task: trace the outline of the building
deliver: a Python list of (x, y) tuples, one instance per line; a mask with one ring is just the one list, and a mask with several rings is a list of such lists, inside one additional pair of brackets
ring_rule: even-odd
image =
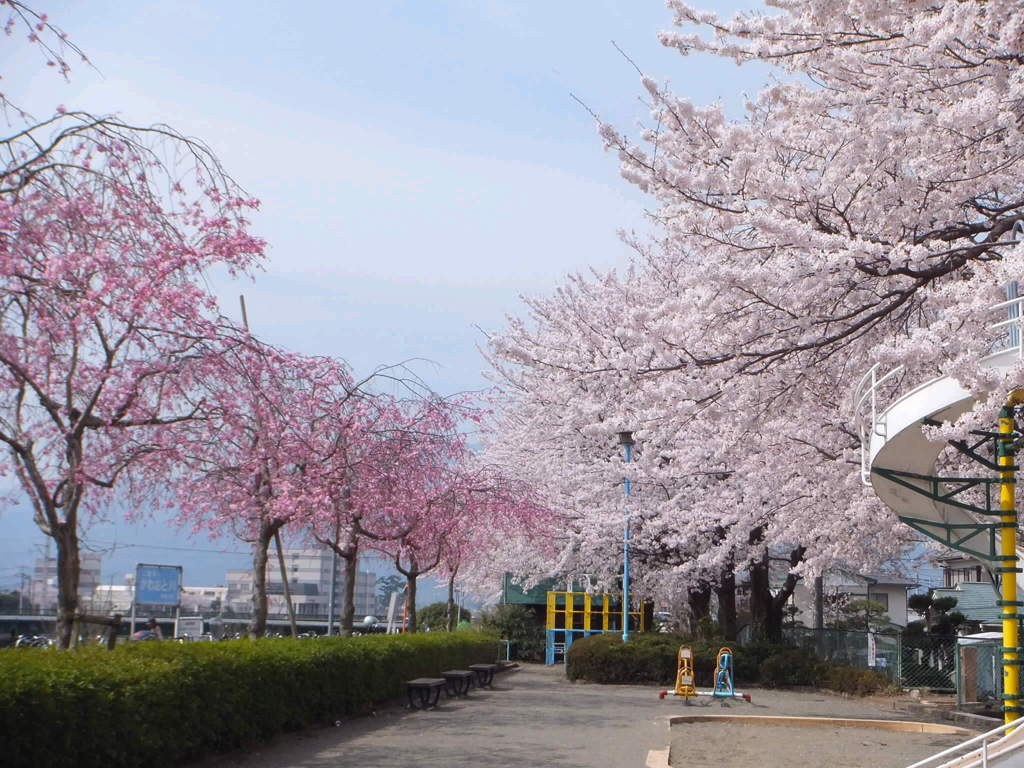
[(953, 588), (962, 583), (976, 583), (993, 584), (991, 574), (987, 568), (982, 565), (980, 561), (967, 555), (957, 554), (938, 558), (938, 564), (942, 570), (943, 588)]
[[(56, 610), (58, 602), (58, 578), (57, 557), (36, 559), (28, 589), (28, 600), (38, 611), (51, 612)], [(80, 553), (80, 571), (78, 592), (81, 610), (93, 611), (92, 602), (95, 591), (101, 580), (101, 555), (97, 553)]]
[(131, 584), (101, 584), (95, 588), (92, 601), (92, 611), (100, 615), (118, 613), (125, 615), (130, 614), (133, 595), (133, 588)]
[[(835, 567), (824, 573), (823, 582), (826, 602), (847, 602), (853, 600), (867, 599), (882, 605), (891, 622), (901, 628), (908, 624), (907, 592), (919, 585), (912, 580), (890, 574), (878, 573), (860, 573), (841, 567)], [(815, 627), (815, 597), (813, 580), (801, 580), (793, 592), (792, 603), (796, 610), (794, 618), (808, 627)], [(829, 621), (826, 617), (826, 627)]]
[[(330, 599), (333, 555), (329, 548), (309, 548), (305, 549), (284, 549), (284, 556), (289, 588), (296, 616), (310, 618), (326, 618)], [(249, 614), (254, 585), (251, 570), (229, 570), (226, 574), (227, 585), (224, 600), (225, 607), (233, 614)], [(376, 573), (358, 570), (354, 598), (356, 618), (374, 614), (376, 605)], [(269, 614), (287, 615), (278, 559), (272, 550), (267, 565), (267, 586)], [(335, 596), (335, 610), (339, 612), (344, 592), (344, 561), (337, 558), (337, 586)]]
[(189, 587), (182, 587), (181, 604), (181, 615), (213, 615), (219, 613), (225, 602), (228, 587), (220, 586), (201, 586)]
[(963, 580), (950, 587), (937, 588), (932, 591), (933, 600), (944, 597), (954, 597), (957, 601), (957, 605), (950, 610), (962, 613), (968, 621), (976, 623), (984, 629), (995, 629), (1001, 631), (1002, 626), (999, 617), (1002, 610), (997, 604), (998, 595), (990, 581), (979, 581)]
[[(222, 586), (187, 586), (181, 588), (181, 615), (215, 615), (219, 613), (226, 597), (227, 588)], [(126, 615), (130, 614), (133, 597), (133, 584), (103, 584), (96, 587), (91, 600), (91, 611), (102, 614), (120, 613)], [(154, 606), (146, 606), (146, 613), (154, 613)], [(157, 613), (168, 612), (156, 608)], [(130, 573), (127, 580), (131, 581), (132, 576)]]

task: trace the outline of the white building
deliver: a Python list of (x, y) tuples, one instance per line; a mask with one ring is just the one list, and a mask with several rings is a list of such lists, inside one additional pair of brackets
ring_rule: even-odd
[(133, 595), (133, 588), (131, 584), (101, 584), (95, 588), (92, 601), (92, 609), (94, 613), (105, 614), (120, 613), (127, 616), (130, 612)]
[[(56, 610), (58, 602), (58, 577), (57, 558), (49, 557), (36, 560), (28, 590), (29, 602), (41, 611), (48, 612)], [(91, 605), (95, 590), (101, 579), (101, 555), (96, 553), (80, 553), (80, 572), (78, 592), (81, 610), (93, 610)]]
[(207, 615), (219, 612), (226, 600), (228, 588), (223, 586), (202, 586), (190, 587), (186, 586), (182, 588), (181, 603), (181, 611), (183, 615)]
[[(289, 589), (297, 617), (326, 618), (330, 599), (332, 552), (327, 548), (309, 548), (305, 549), (284, 549), (284, 556)], [(224, 605), (236, 614), (248, 614), (251, 610), (253, 579), (251, 570), (228, 570), (226, 574), (227, 587)], [(354, 601), (357, 620), (374, 612), (376, 600), (376, 573), (357, 571)], [(267, 566), (267, 586), (269, 613), (283, 616), (287, 613), (276, 552), (271, 548)], [(345, 580), (343, 559), (337, 558), (337, 586), (335, 596), (335, 612), (340, 612)]]
[[(847, 600), (865, 599), (881, 604), (893, 624), (903, 627), (908, 623), (907, 591), (918, 586), (915, 581), (890, 574), (878, 573), (860, 573), (835, 566), (826, 572), (823, 579), (826, 596), (840, 597)], [(813, 627), (815, 606), (814, 581), (801, 580), (794, 590), (792, 601), (797, 609), (796, 619), (809, 627)]]

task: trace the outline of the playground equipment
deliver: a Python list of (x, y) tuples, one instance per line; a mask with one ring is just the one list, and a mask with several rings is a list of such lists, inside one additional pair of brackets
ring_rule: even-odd
[[(622, 595), (592, 594), (584, 592), (548, 591), (547, 596), (546, 644), (546, 664), (551, 665), (564, 659), (574, 641), (582, 637), (609, 632), (622, 633), (623, 627)], [(645, 621), (644, 601), (639, 601), (638, 610), (628, 611), (630, 630), (642, 632), (646, 630)]]
[(749, 694), (735, 692), (734, 687), (733, 662), (733, 651), (728, 647), (723, 647), (718, 651), (714, 676), (714, 687), (712, 691), (698, 691), (695, 686), (694, 661), (692, 649), (686, 646), (681, 646), (677, 654), (677, 671), (675, 687), (672, 691), (664, 690), (659, 693), (659, 699), (663, 699), (668, 695), (684, 697), (684, 703), (688, 705), (690, 698), (705, 696), (717, 699), (742, 699), (750, 703), (751, 699)]
[[(862, 479), (905, 524), (953, 549), (969, 554), (983, 563), (998, 585), (1003, 629), (1002, 649), (1004, 716), (1007, 723), (1024, 713), (1020, 698), (1020, 667), (1023, 661), (1018, 638), (1018, 585), (1024, 586), (1018, 561), (1023, 552), (1016, 547), (1015, 472), (1015, 440), (1020, 437), (1014, 426), (1015, 409), (1024, 403), (1024, 390), (1012, 390), (1000, 412), (997, 431), (974, 430), (970, 440), (952, 440), (947, 444), (989, 472), (971, 477), (944, 477), (937, 475), (936, 462), (946, 443), (928, 441), (922, 428), (953, 422), (975, 405), (975, 398), (951, 377), (938, 377), (906, 392), (879, 411), (879, 389), (903, 372), (901, 367), (881, 375), (877, 364), (864, 376), (854, 394), (855, 417), (860, 424)], [(1008, 300), (991, 308), (1006, 311), (1009, 317), (989, 327), (1006, 334), (994, 344), (995, 351), (982, 360), (983, 366), (1008, 367), (1024, 357), (1019, 328), (1022, 298), (1015, 282), (1007, 288)], [(977, 489), (975, 499), (961, 495), (970, 489)], [(982, 447), (989, 444), (992, 458)]]

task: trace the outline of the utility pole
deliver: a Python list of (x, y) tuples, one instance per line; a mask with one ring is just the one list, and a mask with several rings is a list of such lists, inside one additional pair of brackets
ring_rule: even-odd
[(24, 600), (25, 586), (27, 579), (27, 575), (24, 566), (22, 566), (19, 571), (20, 585), (19, 590), (18, 613), (20, 615), (24, 614)]
[[(330, 593), (328, 607), (328, 617), (327, 630), (326, 634), (329, 636), (333, 634), (335, 612), (336, 608), (337, 576), (337, 551), (331, 546), (331, 568)], [(337, 541), (337, 533), (334, 540)]]

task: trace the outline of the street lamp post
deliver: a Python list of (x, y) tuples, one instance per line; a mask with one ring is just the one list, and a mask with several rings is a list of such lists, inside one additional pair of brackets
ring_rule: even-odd
[[(629, 500), (631, 493), (631, 481), (627, 471), (624, 480), (624, 493), (626, 501), (623, 544), (624, 548), (623, 579), (623, 596), (622, 601), (623, 623), (622, 639), (624, 643), (629, 641), (629, 561), (630, 521)], [(622, 431), (618, 433), (619, 444), (623, 446), (624, 452), (624, 461), (628, 466), (632, 461), (632, 451), (634, 444), (632, 431)]]

